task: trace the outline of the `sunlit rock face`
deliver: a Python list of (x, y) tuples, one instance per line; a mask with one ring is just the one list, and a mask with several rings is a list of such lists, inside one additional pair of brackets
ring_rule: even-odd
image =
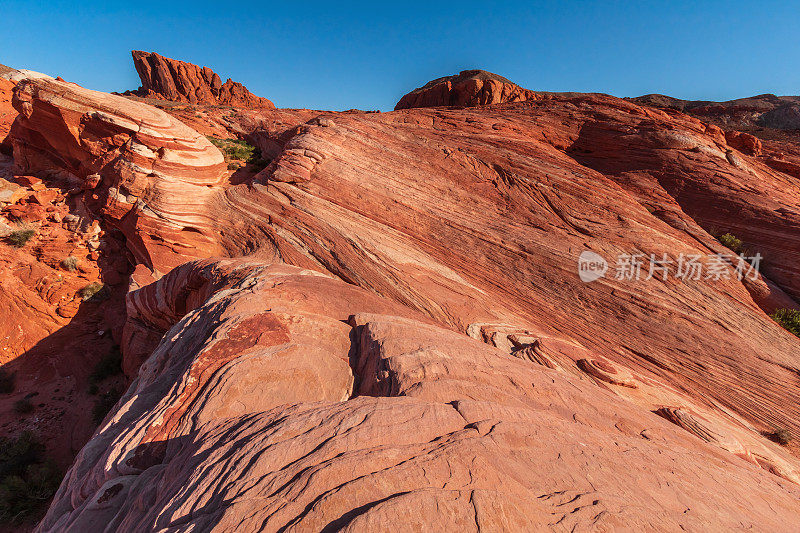
[(134, 65), (143, 85), (135, 94), (143, 97), (196, 104), (221, 105), (250, 108), (275, 108), (271, 100), (253, 95), (243, 84), (228, 79), (223, 83), (219, 75), (208, 67), (202, 67), (189, 63), (164, 57), (154, 52), (132, 51)]
[[(777, 427), (800, 430), (797, 381), (799, 340), (777, 326), (765, 312), (798, 305), (800, 183), (770, 163), (768, 141), (761, 148), (690, 117), (600, 95), (554, 95), (485, 107), (407, 109), (389, 113), (290, 113), (250, 110), (232, 115), (209, 111), (197, 123), (214, 132), (225, 126), (258, 144), (270, 165), (241, 184), (228, 180), (222, 155), (199, 134), (165, 111), (51, 79), (24, 79), (16, 83), (15, 107), (20, 113), (10, 135), (17, 167), (76, 182), (89, 213), (120, 231), (136, 265), (128, 292), (122, 348), (130, 388), (76, 459), (39, 530), (84, 530), (107, 523), (120, 530), (147, 528), (370, 530), (385, 524), (524, 530), (555, 528), (728, 529), (738, 527), (778, 529), (798, 514), (798, 459), (759, 433)], [(737, 234), (749, 251), (766, 257), (762, 271), (739, 280), (734, 258), (717, 265), (718, 279), (679, 277), (679, 258), (697, 256), (706, 270), (717, 255), (732, 255), (711, 234)], [(608, 263), (604, 274), (587, 283), (579, 274), (579, 257), (588, 250)], [(619, 258), (636, 254), (648, 259), (641, 277), (620, 275)], [(668, 269), (648, 276), (649, 260), (666, 254)]]
[(118, 406), (78, 456), (39, 531), (86, 530), (102, 526), (124, 531), (178, 527), (205, 530), (370, 530), (396, 523), (401, 530), (471, 528), (523, 531), (548, 530), (554, 527), (673, 529), (776, 527), (800, 511), (800, 487), (703, 440), (587, 379), (515, 357), (462, 334), (438, 326), (400, 305), (311, 270), (239, 260), (191, 262), (131, 295), (129, 314), (138, 326), (166, 331)]
[(535, 92), (520, 87), (504, 77), (482, 70), (465, 70), (456, 75), (439, 78), (403, 96), (395, 106), (395, 110), (422, 107), (456, 106), (460, 107), (486, 105), (539, 99)]
[(164, 272), (188, 259), (222, 252), (219, 243), (206, 237), (204, 231), (213, 221), (207, 207), (215, 187), (222, 183), (225, 164), (222, 154), (204, 137), (164, 112), (150, 106), (121, 97), (89, 90), (71, 83), (45, 78), (28, 78), (18, 82), (14, 95), (14, 107), (19, 113), (10, 135), (16, 165), (22, 173), (45, 173), (73, 181), (75, 186), (87, 190), (86, 203), (89, 209), (123, 229), (137, 260), (153, 270)]

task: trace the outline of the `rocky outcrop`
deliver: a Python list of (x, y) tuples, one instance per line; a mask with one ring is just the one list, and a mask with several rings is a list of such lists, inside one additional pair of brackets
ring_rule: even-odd
[(83, 192), (87, 209), (122, 229), (137, 261), (158, 272), (164, 272), (188, 259), (221, 253), (223, 249), (219, 242), (206, 238), (203, 228), (215, 222), (206, 205), (214, 192), (213, 186), (223, 184), (225, 164), (222, 154), (205, 138), (165, 113), (150, 106), (121, 97), (88, 90), (71, 83), (45, 78), (27, 78), (17, 83), (13, 104), (19, 113), (11, 134), (15, 163), (23, 173), (46, 173)]
[(509, 531), (544, 531), (558, 526), (570, 529), (779, 529), (800, 512), (800, 488), (733, 454), (726, 455), (682, 429), (585, 381), (517, 358), (464, 335), (435, 326), (404, 307), (322, 274), (287, 266), (228, 260), (185, 264), (151, 286), (132, 293), (129, 303), (139, 325), (168, 330), (117, 407), (75, 461), (38, 531), (92, 530), (100, 527), (123, 531), (179, 527), (201, 530), (376, 530), (395, 523), (401, 530), (472, 528)]
[(143, 97), (198, 104), (223, 105), (236, 107), (257, 108), (275, 108), (274, 104), (266, 98), (255, 96), (242, 84), (228, 79), (223, 83), (219, 75), (207, 67), (202, 67), (189, 63), (164, 57), (154, 52), (132, 51), (135, 68), (141, 80), (142, 86), (135, 94)]
[(800, 129), (800, 96), (778, 96), (767, 94), (733, 100), (719, 102), (711, 101), (688, 101), (657, 94), (651, 94), (630, 99), (639, 104), (678, 110), (719, 125), (727, 129), (746, 130), (759, 127), (783, 130), (795, 130)]
[(396, 105), (394, 110), (423, 107), (456, 106), (456, 107), (473, 106), (525, 101), (537, 99), (537, 95), (532, 91), (522, 88), (503, 77), (483, 70), (465, 70), (456, 75), (436, 79), (402, 97)]
[[(33, 431), (41, 437), (47, 455), (62, 471), (66, 471), (77, 453), (92, 435), (97, 424), (92, 419), (93, 404), (114, 387), (122, 393), (125, 385), (122, 375), (110, 378), (101, 384), (95, 383), (96, 395), (90, 393), (90, 376), (100, 361), (114, 351), (121, 340), (124, 321), (124, 296), (127, 291), (128, 258), (118, 234), (100, 225), (99, 221), (81, 217), (80, 199), (49, 181), (15, 173), (11, 158), (0, 156), (0, 207), (0, 351), (0, 364), (4, 378), (12, 376), (13, 388), (5, 381), (0, 396), (0, 435), (15, 436), (24, 431)], [(12, 246), (10, 236), (19, 231), (31, 231), (28, 241), (20, 246)], [(87, 297), (86, 288), (99, 288), (95, 297)], [(31, 405), (30, 412), (19, 412), (19, 404)], [(25, 530), (18, 524), (13, 530)]]
[[(7, 138), (11, 126), (17, 114), (11, 103), (13, 92), (14, 83), (7, 79), (5, 79), (1, 76), (13, 70), (0, 64), (0, 154), (11, 155), (11, 145)], [(4, 72), (4, 68), (9, 70)]]
[[(722, 130), (695, 119), (600, 95), (550, 95), (538, 100), (462, 109), (411, 109), (390, 113), (322, 114), (295, 126), (262, 124), (252, 132), (273, 162), (251, 180), (234, 186), (219, 175), (220, 155), (171, 116), (60, 82), (28, 80), (17, 87), (21, 115), (11, 135), (20, 166), (64, 172), (89, 185), (87, 205), (124, 232), (136, 263), (122, 348), (132, 386), (78, 458), (41, 528), (82, 530), (104, 522), (123, 530), (143, 524), (166, 528), (192, 523), (197, 528), (375, 529), (409, 507), (433, 510), (419, 518), (447, 530), (462, 522), (522, 531), (555, 525), (614, 528), (628, 523), (644, 529), (725, 529), (741, 524), (770, 529), (796, 513), (798, 461), (758, 432), (778, 427), (800, 432), (798, 340), (775, 324), (763, 311), (798, 305), (800, 182), (730, 144)], [(734, 261), (710, 233), (731, 230), (768, 259), (763, 273), (739, 281)], [(609, 261), (607, 274), (588, 284), (578, 276), (578, 257), (589, 250)], [(720, 276), (677, 279), (678, 258), (695, 257)], [(648, 260), (637, 280), (616, 275), (619, 258), (634, 255)], [(669, 261), (664, 276), (646, 272), (650, 256)], [(216, 254), (245, 258), (178, 264)]]

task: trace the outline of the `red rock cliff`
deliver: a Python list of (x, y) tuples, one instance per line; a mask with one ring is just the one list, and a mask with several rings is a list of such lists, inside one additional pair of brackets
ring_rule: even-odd
[(202, 67), (189, 63), (164, 57), (154, 52), (132, 51), (133, 60), (143, 86), (137, 91), (140, 96), (183, 102), (226, 105), (237, 107), (262, 108), (275, 108), (271, 100), (253, 95), (245, 86), (230, 79), (223, 83), (219, 75), (207, 67)]

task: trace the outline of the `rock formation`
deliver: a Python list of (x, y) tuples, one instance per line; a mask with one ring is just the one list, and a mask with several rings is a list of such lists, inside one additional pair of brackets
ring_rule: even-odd
[(14, 105), (20, 114), (13, 127), (12, 140), (15, 163), (26, 172), (56, 174), (84, 191), (87, 206), (118, 226), (128, 237), (128, 245), (138, 261), (150, 268), (162, 272), (191, 258), (221, 253), (223, 249), (218, 241), (209, 241), (198, 228), (207, 224), (202, 218), (212, 216), (205, 205), (214, 192), (213, 186), (222, 184), (225, 164), (221, 153), (207, 139), (166, 114), (150, 106), (121, 97), (87, 90), (66, 82), (44, 78), (20, 81), (15, 92)]
[(557, 526), (569, 529), (731, 529), (739, 527), (779, 529), (800, 512), (800, 489), (731, 454), (726, 456), (681, 429), (583, 380), (513, 357), (466, 336), (431, 324), (406, 308), (319, 273), (287, 266), (231, 260), (188, 263), (130, 297), (130, 310), (138, 325), (169, 332), (159, 343), (115, 411), (79, 455), (39, 531), (87, 531), (102, 527), (118, 530), (189, 528), (204, 530), (243, 529), (329, 531), (370, 531), (392, 524), (402, 531), (468, 528), (503, 531), (543, 531)]
[(719, 102), (711, 101), (689, 101), (658, 94), (651, 94), (630, 99), (636, 103), (663, 108), (675, 109), (721, 126), (726, 129), (747, 130), (756, 127), (784, 130), (795, 130), (800, 129), (800, 96), (778, 96), (767, 94), (733, 100)]
[(7, 136), (10, 131), (10, 127), (15, 118), (17, 113), (13, 108), (11, 102), (13, 91), (14, 83), (7, 79), (1, 77), (13, 70), (0, 64), (0, 150), (0, 154), (11, 155), (11, 148), (10, 143), (7, 139)]
[[(14, 90), (18, 117), (10, 134), (18, 171), (74, 183), (88, 215), (121, 232), (136, 268), (131, 276), (121, 343), (130, 388), (78, 456), (39, 529), (45, 531), (140, 528), (370, 530), (388, 523), (442, 529), (469, 527), (506, 530), (569, 529), (779, 529), (800, 513), (800, 460), (759, 433), (778, 427), (800, 434), (800, 394), (796, 386), (800, 341), (773, 322), (764, 311), (796, 306), (800, 293), (800, 180), (772, 165), (778, 145), (763, 140), (762, 146), (677, 112), (666, 112), (603, 95), (552, 95), (486, 107), (402, 110), (392, 113), (284, 113), (273, 110), (203, 115), (211, 127), (240, 131), (262, 148), (270, 166), (244, 184), (227, 180), (221, 154), (196, 132), (163, 111), (52, 79), (22, 79)], [(729, 230), (766, 258), (763, 272), (737, 279), (742, 264), (711, 235)], [(669, 260), (667, 275), (615, 276), (618, 258), (631, 254)], [(578, 256), (590, 250), (610, 261), (608, 274), (588, 284), (578, 277)], [(721, 276), (677, 279), (678, 258), (694, 257)], [(798, 155), (787, 145), (784, 163)]]
[(189, 63), (164, 57), (154, 52), (132, 51), (134, 65), (143, 85), (135, 94), (143, 97), (198, 104), (224, 105), (236, 107), (259, 108), (275, 108), (274, 104), (266, 98), (256, 96), (249, 92), (245, 86), (230, 79), (223, 83), (219, 75), (207, 67), (202, 67)]
[(454, 75), (436, 79), (402, 97), (396, 105), (394, 110), (422, 107), (454, 106), (458, 107), (484, 105), (512, 102), (519, 102), (536, 99), (537, 95), (532, 91), (522, 88), (503, 77), (483, 70), (466, 70)]

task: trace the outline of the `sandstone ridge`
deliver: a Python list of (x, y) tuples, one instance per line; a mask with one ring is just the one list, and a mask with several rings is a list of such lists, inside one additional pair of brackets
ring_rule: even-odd
[[(800, 434), (799, 341), (766, 315), (778, 307), (796, 307), (800, 293), (800, 182), (789, 167), (775, 168), (772, 142), (760, 144), (676, 111), (664, 111), (603, 95), (549, 95), (488, 105), (404, 109), (391, 113), (330, 113), (204, 109), (202, 126), (212, 131), (236, 131), (260, 147), (268, 166), (242, 183), (229, 180), (221, 153), (185, 121), (198, 121), (196, 110), (161, 110), (52, 79), (29, 78), (15, 82), (13, 104), (19, 113), (9, 135), (17, 171), (72, 184), (70, 195), (85, 215), (120, 233), (132, 265), (120, 343), (129, 388), (78, 455), (38, 530), (43, 531), (156, 528), (307, 530), (372, 530), (389, 523), (437, 529), (547, 530), (551, 528), (676, 530), (779, 529), (800, 514), (800, 460), (761, 433), (779, 427)], [(588, 249), (610, 261), (632, 253), (672, 260), (670, 275), (626, 279), (611, 273), (589, 284), (578, 278), (577, 257)], [(761, 272), (740, 280), (735, 274), (739, 264), (715, 237), (721, 230), (736, 233), (750, 250), (768, 258)], [(697, 256), (705, 266), (721, 254), (720, 279), (676, 279), (678, 256)]]
[(256, 108), (275, 108), (274, 104), (266, 98), (255, 96), (240, 83), (228, 79), (223, 83), (219, 75), (207, 67), (202, 67), (189, 63), (164, 57), (154, 52), (131, 51), (136, 70), (141, 80), (142, 86), (134, 94), (144, 97), (197, 104), (222, 105), (237, 107)]

